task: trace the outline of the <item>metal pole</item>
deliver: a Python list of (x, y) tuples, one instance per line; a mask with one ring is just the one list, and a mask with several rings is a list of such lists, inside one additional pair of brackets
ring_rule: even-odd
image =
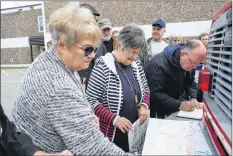
[(32, 49), (32, 45), (30, 45), (31, 57), (31, 62), (33, 62), (33, 54)]
[(46, 19), (45, 6), (44, 1), (41, 2), (42, 10), (43, 23), (43, 27), (45, 28), (43, 28), (44, 34), (44, 42), (45, 50), (49, 49), (48, 48), (47, 45), (47, 43), (49, 40), (47, 36), (46, 23)]

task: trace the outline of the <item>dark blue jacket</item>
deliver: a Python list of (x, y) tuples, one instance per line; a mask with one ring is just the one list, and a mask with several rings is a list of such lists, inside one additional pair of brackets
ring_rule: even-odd
[(150, 107), (152, 112), (157, 112), (157, 115), (162, 118), (174, 112), (178, 111), (182, 100), (179, 99), (181, 95), (185, 92), (192, 98), (196, 98), (196, 89), (193, 88), (194, 77), (195, 75), (195, 70), (188, 72), (183, 70), (180, 65), (180, 56), (181, 48), (183, 44), (179, 44), (177, 45), (170, 45), (164, 49), (164, 51), (154, 56), (151, 60), (145, 67), (145, 72), (150, 90), (151, 94), (151, 103)]

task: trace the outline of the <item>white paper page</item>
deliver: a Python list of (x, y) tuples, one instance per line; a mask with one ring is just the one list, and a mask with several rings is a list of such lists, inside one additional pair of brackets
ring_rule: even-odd
[(196, 119), (201, 119), (203, 116), (203, 109), (194, 109), (194, 110), (190, 112), (182, 111), (183, 110), (179, 111), (180, 112), (176, 115), (179, 117), (182, 117)]
[(168, 120), (164, 120), (153, 118), (152, 117), (149, 121), (144, 145), (142, 155), (212, 155), (211, 151), (206, 141), (198, 123), (199, 122), (191, 121), (182, 121)]

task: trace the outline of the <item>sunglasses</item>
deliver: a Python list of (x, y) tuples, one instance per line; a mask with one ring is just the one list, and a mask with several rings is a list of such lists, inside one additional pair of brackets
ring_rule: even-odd
[(83, 50), (84, 50), (84, 53), (85, 57), (89, 56), (93, 51), (94, 53), (95, 54), (96, 54), (98, 49), (98, 45), (95, 49), (93, 46), (89, 45), (84, 46), (78, 45), (77, 46)]

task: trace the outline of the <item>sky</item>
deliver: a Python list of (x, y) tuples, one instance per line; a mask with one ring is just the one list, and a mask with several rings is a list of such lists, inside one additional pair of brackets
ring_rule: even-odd
[(28, 5), (37, 4), (41, 2), (42, 1), (1, 1), (1, 9), (15, 7)]

